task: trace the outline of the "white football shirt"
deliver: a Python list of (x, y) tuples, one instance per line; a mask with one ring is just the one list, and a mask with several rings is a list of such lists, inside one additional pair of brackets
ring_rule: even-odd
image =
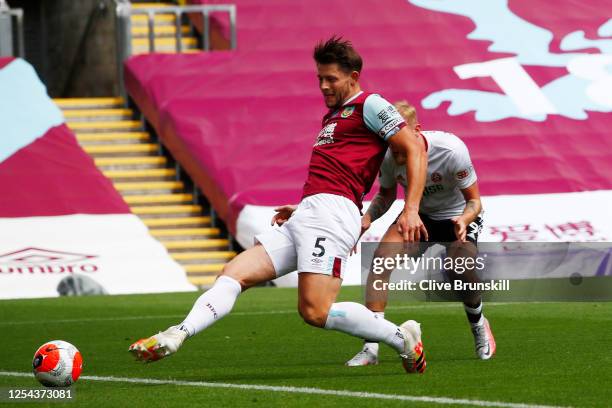
[[(435, 220), (449, 219), (455, 216), (461, 215), (465, 207), (465, 200), (460, 190), (471, 186), (477, 179), (467, 147), (462, 140), (453, 134), (440, 131), (423, 131), (422, 133), (427, 143), (427, 150), (428, 162), (427, 177), (419, 212), (424, 214)], [(395, 162), (389, 149), (381, 166), (381, 171), (379, 179), (380, 185), (385, 188), (394, 188), (398, 182), (406, 189), (406, 165), (399, 166)]]

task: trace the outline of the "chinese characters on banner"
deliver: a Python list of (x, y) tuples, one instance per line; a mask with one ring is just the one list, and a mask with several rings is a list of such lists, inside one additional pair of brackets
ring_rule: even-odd
[(525, 224), (489, 226), (489, 233), (501, 242), (549, 241), (588, 242), (598, 242), (607, 241), (607, 237), (597, 231), (589, 221), (583, 221), (560, 223), (562, 224)]

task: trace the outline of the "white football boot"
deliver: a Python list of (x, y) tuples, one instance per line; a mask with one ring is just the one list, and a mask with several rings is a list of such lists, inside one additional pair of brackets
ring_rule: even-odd
[(137, 360), (148, 362), (156, 361), (177, 352), (187, 337), (187, 333), (176, 326), (171, 326), (166, 330), (148, 338), (138, 340), (130, 346), (128, 351), (132, 353)]
[(496, 345), (495, 340), (488, 321), (486, 318), (483, 318), (483, 323), (479, 325), (472, 325), (472, 328), (471, 328), (475, 343), (475, 350), (478, 357), (483, 360), (487, 360), (491, 358), (495, 354), (496, 350)]
[(378, 365), (378, 353), (371, 349), (368, 345), (364, 345), (363, 349), (359, 352), (352, 358), (345, 363), (348, 366), (352, 367), (372, 365)]
[(400, 330), (404, 338), (405, 347), (404, 352), (400, 354), (402, 360), (402, 364), (405, 370), (409, 373), (424, 373), (426, 368), (426, 362), (424, 350), (421, 338), (421, 333), (420, 324), (413, 320), (409, 320), (400, 325)]

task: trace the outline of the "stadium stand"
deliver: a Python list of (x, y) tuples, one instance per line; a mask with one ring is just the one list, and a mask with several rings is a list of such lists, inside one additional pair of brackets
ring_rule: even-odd
[(134, 115), (131, 109), (121, 108), (123, 101), (119, 98), (71, 98), (54, 100), (62, 109), (71, 129), (76, 132), (77, 139), (85, 151), (93, 157), (96, 165), (113, 182), (115, 187), (129, 205), (132, 213), (139, 216), (149, 228), (151, 235), (159, 240), (187, 272), (193, 284), (210, 284), (214, 275), (222, 269), (224, 262), (236, 254), (232, 251), (226, 250), (229, 244), (228, 240), (221, 238), (219, 228), (211, 227), (211, 217), (203, 215), (202, 205), (194, 203), (194, 195), (180, 178), (175, 167), (169, 167), (169, 163), (140, 121), (132, 119)]
[[(299, 201), (312, 143), (325, 110), (316, 86), (311, 53), (313, 44), (338, 32), (353, 41), (365, 60), (362, 82), (365, 89), (377, 91), (390, 100), (407, 99), (418, 105), (423, 128), (453, 131), (467, 143), (475, 162), (488, 219), (482, 237), (489, 240), (562, 240), (569, 237), (603, 238), (612, 236), (612, 226), (605, 214), (610, 201), (610, 142), (604, 136), (611, 104), (604, 94), (592, 101), (577, 96), (594, 82), (573, 72), (576, 59), (605, 57), (611, 49), (603, 39), (610, 29), (592, 6), (571, 17), (540, 3), (553, 18), (543, 19), (519, 2), (459, 2), (453, 5), (422, 0), (392, 0), (383, 5), (373, 0), (360, 2), (358, 7), (342, 2), (237, 0), (239, 49), (227, 50), (232, 39), (227, 13), (210, 13), (208, 47), (222, 52), (191, 52), (200, 46), (204, 21), (196, 12), (177, 23), (174, 14), (160, 13), (150, 23), (145, 14), (131, 15), (131, 58), (125, 63), (125, 86), (132, 101), (157, 135), (151, 138), (122, 99), (57, 100), (79, 141), (124, 197), (134, 213), (140, 216), (189, 274), (194, 283), (208, 284), (235, 253), (227, 250), (227, 242), (194, 200), (199, 189), (240, 245), (250, 247), (254, 235), (266, 228), (274, 205)], [(505, 69), (519, 69), (552, 107), (542, 112), (529, 111), (529, 102), (522, 109), (493, 75), (491, 62), (503, 61)], [(187, 189), (154, 144), (157, 137), (194, 182), (197, 190)], [(533, 41), (505, 41), (508, 28), (532, 37)], [(168, 7), (171, 3), (133, 3), (134, 10), (146, 11), (152, 7)], [(579, 215), (566, 216), (567, 211), (547, 212), (550, 206), (569, 209), (585, 207)], [(149, 54), (149, 24), (153, 24), (156, 53)], [(222, 5), (224, 0), (192, 0), (191, 5)], [(175, 54), (177, 26), (182, 36), (182, 54)], [(364, 239), (375, 240), (380, 233), (375, 227)], [(494, 19), (508, 23), (491, 30)]]
[[(93, 158), (99, 169), (114, 182), (114, 186), (130, 206), (132, 213), (138, 215), (149, 228), (151, 235), (159, 240), (187, 273), (191, 283), (198, 285), (209, 285), (227, 261), (236, 255), (234, 251), (228, 250), (230, 242), (202, 201), (198, 191), (171, 158), (164, 155), (164, 150), (144, 126), (132, 109), (126, 108), (125, 99), (120, 97), (108, 98), (63, 98), (54, 100), (62, 109), (70, 128), (76, 132), (78, 141)], [(149, 52), (152, 48), (157, 52), (178, 52), (187, 53), (200, 50), (204, 41), (188, 23), (188, 19), (181, 19), (182, 24), (178, 24), (174, 13), (177, 9), (173, 3), (142, 2), (130, 4), (126, 16), (129, 21), (123, 21), (131, 34), (125, 39), (129, 47), (124, 46), (118, 57), (124, 57), (126, 50), (129, 55)], [(177, 28), (180, 29), (182, 47), (177, 47)], [(218, 47), (217, 42), (207, 41), (210, 47)], [(150, 22), (148, 14), (152, 9), (155, 13)], [(126, 6), (124, 2), (117, 2), (118, 6)], [(154, 35), (149, 35), (150, 25)]]
[[(177, 27), (176, 22), (176, 16), (172, 14), (160, 14), (155, 16), (154, 21), (155, 52), (178, 52), (175, 39)], [(142, 14), (131, 17), (132, 26), (132, 54), (149, 53), (149, 28), (147, 15)], [(185, 24), (179, 24), (182, 36), (182, 52), (198, 52), (197, 39), (193, 34), (191, 27)], [(142, 9), (156, 7), (171, 6), (171, 3), (133, 3), (132, 7), (136, 9)]]
[[(558, 234), (542, 235), (552, 228), (573, 228), (577, 235), (612, 236), (612, 224), (603, 215), (605, 203), (610, 203), (611, 141), (604, 137), (612, 104), (608, 101), (566, 103), (579, 84), (565, 69), (571, 59), (589, 55), (569, 50), (587, 47), (609, 52), (606, 41), (577, 43), (575, 27), (596, 29), (606, 22), (597, 13), (586, 12), (568, 17), (550, 8), (553, 18), (535, 18), (531, 10), (515, 1), (505, 8), (501, 2), (489, 3), (489, 15), (505, 19), (533, 37), (532, 41), (519, 44), (499, 42), (475, 7), (440, 10), (431, 1), (389, 1), (382, 8), (377, 1), (363, 1), (357, 6), (343, 2), (303, 1), (263, 3), (249, 0), (237, 0), (239, 48), (234, 51), (188, 55), (143, 54), (132, 58), (125, 64), (125, 88), (170, 151), (193, 178), (241, 244), (249, 247), (254, 234), (266, 227), (271, 206), (299, 200), (311, 146), (325, 109), (318, 92), (311, 54), (313, 44), (338, 32), (353, 42), (364, 58), (363, 88), (379, 92), (389, 100), (407, 99), (421, 105), (419, 114), (424, 128), (448, 130), (462, 137), (471, 150), (485, 201), (488, 225), (484, 236), (491, 240), (510, 239), (514, 228), (537, 229), (536, 240), (561, 239)], [(531, 113), (515, 107), (493, 79), (485, 74), (460, 77), (455, 71), (461, 65), (506, 58), (514, 55), (516, 63), (556, 106), (556, 111)], [(577, 219), (551, 215), (544, 209), (552, 205), (570, 209), (587, 202), (589, 207)], [(476, 24), (479, 38), (490, 42), (470, 40)], [(218, 4), (222, 1), (191, 1), (200, 4)], [(408, 24), (412, 33), (428, 33), (418, 36), (405, 34)], [(546, 48), (554, 36), (553, 50)], [(536, 26), (519, 16), (542, 25)]]

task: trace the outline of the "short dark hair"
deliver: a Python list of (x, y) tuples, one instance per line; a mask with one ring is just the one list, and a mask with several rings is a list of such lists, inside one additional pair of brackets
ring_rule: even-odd
[(313, 57), (318, 64), (329, 64), (336, 63), (339, 65), (340, 69), (347, 73), (354, 71), (360, 72), (362, 68), (363, 62), (361, 57), (355, 50), (350, 41), (345, 40), (341, 37), (335, 35), (325, 42), (321, 41), (314, 49)]

